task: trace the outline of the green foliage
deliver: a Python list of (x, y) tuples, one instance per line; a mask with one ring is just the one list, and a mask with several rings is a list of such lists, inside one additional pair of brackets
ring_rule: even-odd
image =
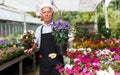
[(117, 21), (114, 27), (112, 27), (113, 31), (112, 29), (112, 35), (111, 36), (115, 37), (120, 39), (120, 21)]
[(7, 48), (8, 47), (7, 44), (1, 44), (0, 47), (0, 49)]
[(104, 36), (105, 38), (109, 39), (111, 36), (111, 29), (107, 28), (103, 28), (105, 29), (102, 29), (102, 31), (98, 33)]
[[(56, 43), (57, 45), (61, 44), (59, 45), (66, 45), (68, 38), (68, 31), (67, 30), (63, 30), (57, 31), (59, 30), (54, 30), (53, 35), (54, 33)], [(58, 34), (59, 33), (61, 34)]]
[(16, 41), (17, 40), (15, 36), (13, 35), (7, 37), (10, 42)]
[(36, 12), (27, 12), (27, 13), (32, 15), (30, 16), (37, 17)]
[(70, 12), (72, 11), (67, 12), (63, 11), (65, 12), (62, 12), (62, 16), (60, 12), (55, 13), (54, 19), (55, 21), (59, 19), (59, 18), (63, 18), (63, 19), (68, 21), (72, 28), (73, 27), (76, 25), (76, 22), (93, 22), (94, 20), (94, 15), (93, 17), (94, 13), (95, 12)]
[(105, 27), (105, 19), (103, 15), (104, 14), (99, 14), (98, 19), (98, 32), (104, 31), (103, 30)]
[[(120, 10), (117, 10), (116, 7), (116, 1), (114, 0), (112, 0), (108, 7), (107, 12), (108, 10), (108, 20), (110, 28), (111, 37), (113, 37), (120, 38), (120, 32), (119, 34), (120, 28), (120, 22), (119, 24), (120, 20), (120, 16), (117, 15), (120, 15), (120, 11), (119, 13)], [(98, 11), (98, 32), (104, 35), (105, 34), (106, 34), (105, 20), (105, 17), (103, 8), (102, 4), (100, 4), (97, 9)]]
[(76, 33), (80, 38), (81, 36), (81, 38), (85, 36), (89, 37), (89, 34), (86, 33), (88, 33), (88, 29), (86, 28), (76, 28)]

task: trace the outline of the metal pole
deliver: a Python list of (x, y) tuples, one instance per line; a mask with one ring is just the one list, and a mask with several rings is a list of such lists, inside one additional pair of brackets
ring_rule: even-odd
[(98, 31), (98, 27), (97, 20), (97, 8), (95, 11), (95, 20), (94, 24), (95, 22), (94, 27), (97, 32)]
[(23, 69), (22, 60), (20, 60), (19, 65), (19, 75), (23, 75)]
[(27, 30), (26, 29), (26, 15), (24, 13), (24, 32), (25, 34)]
[(109, 28), (108, 19), (108, 17), (107, 8), (105, 4), (105, 0), (103, 0), (103, 5), (105, 18), (105, 22), (106, 28)]

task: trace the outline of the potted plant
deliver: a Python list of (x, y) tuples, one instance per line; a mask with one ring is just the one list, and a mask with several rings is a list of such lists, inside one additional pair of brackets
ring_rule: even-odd
[(23, 37), (22, 35), (20, 40), (23, 44), (25, 50), (28, 49), (30, 49), (31, 48), (33, 43), (34, 43), (35, 36), (33, 31), (29, 31), (25, 33), (24, 32)]
[(58, 20), (51, 25), (52, 26), (54, 39), (56, 43), (58, 54), (62, 55), (66, 54), (66, 51), (68, 39), (68, 33), (70, 29), (70, 27), (67, 21), (60, 19)]

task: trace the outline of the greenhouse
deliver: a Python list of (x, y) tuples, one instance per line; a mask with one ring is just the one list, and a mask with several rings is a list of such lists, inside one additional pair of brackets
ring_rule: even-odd
[(7, 36), (17, 34), (21, 34), (26, 30), (35, 30), (38, 25), (39, 27), (40, 20), (36, 18), (34, 18), (28, 14), (25, 13), (21, 11), (19, 11), (15, 9), (5, 6), (2, 6), (1, 4), (0, 9), (0, 25), (1, 23), (0, 28), (0, 36)]
[[(51, 72), (49, 74), (52, 75), (53, 69), (53, 65), (58, 74), (59, 75), (120, 75), (120, 67), (119, 69), (120, 61), (120, 6), (120, 0), (0, 0), (0, 75), (14, 75), (35, 75), (48, 74), (47, 72)], [(50, 18), (51, 15), (54, 18)], [(48, 52), (47, 54), (47, 50), (49, 50)], [(49, 36), (46, 35), (49, 34)]]

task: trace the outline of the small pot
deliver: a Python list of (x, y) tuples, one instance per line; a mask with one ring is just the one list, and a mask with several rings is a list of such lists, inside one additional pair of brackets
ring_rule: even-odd
[(24, 50), (28, 50), (28, 49), (32, 48), (32, 45), (29, 43), (24, 43)]
[(57, 53), (60, 55), (65, 55), (67, 53), (66, 48), (67, 50), (67, 46), (65, 45), (61, 45), (57, 46)]

